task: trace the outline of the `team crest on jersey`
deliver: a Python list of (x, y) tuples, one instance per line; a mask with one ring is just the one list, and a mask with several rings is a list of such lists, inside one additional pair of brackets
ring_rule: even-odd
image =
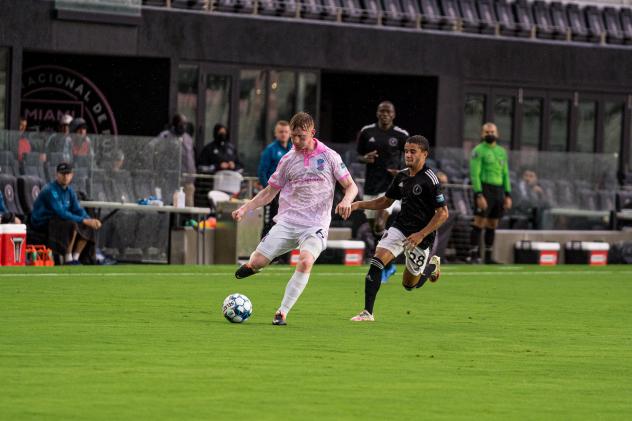
[(416, 195), (420, 195), (422, 192), (422, 187), (418, 184), (416, 184), (413, 188), (413, 194)]
[(325, 168), (325, 160), (323, 159), (318, 159), (317, 162), (317, 168), (319, 171), (323, 171)]
[(372, 137), (367, 141), (370, 143), (374, 143), (376, 141), (374, 137)]
[(398, 139), (393, 137), (390, 137), (388, 141), (390, 146), (392, 147), (396, 147), (398, 144)]

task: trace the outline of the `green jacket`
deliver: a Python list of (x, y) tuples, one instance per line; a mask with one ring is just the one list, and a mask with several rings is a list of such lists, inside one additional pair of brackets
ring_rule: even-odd
[(491, 145), (485, 142), (482, 142), (473, 149), (470, 161), (470, 176), (473, 190), (476, 194), (482, 192), (482, 183), (498, 186), (503, 186), (504, 190), (508, 195), (511, 191), (511, 186), (509, 177), (508, 160), (507, 154), (505, 149), (498, 145)]

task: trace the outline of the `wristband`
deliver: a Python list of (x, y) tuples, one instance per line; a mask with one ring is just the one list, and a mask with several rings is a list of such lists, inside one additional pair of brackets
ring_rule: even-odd
[(511, 193), (509, 192), (505, 192), (505, 197), (507, 197), (511, 198)]

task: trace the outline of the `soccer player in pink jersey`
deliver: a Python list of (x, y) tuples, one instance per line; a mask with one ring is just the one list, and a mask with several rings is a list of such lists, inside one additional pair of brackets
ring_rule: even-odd
[(273, 325), (286, 325), (286, 317), (307, 284), (313, 264), (320, 254), (325, 249), (331, 217), (331, 210), (336, 182), (340, 182), (346, 194), (336, 207), (336, 211), (343, 219), (347, 219), (351, 212), (351, 203), (359, 191), (339, 154), (313, 137), (315, 133), (313, 117), (304, 112), (298, 112), (290, 121), (291, 138), (293, 147), (280, 161), (276, 170), (269, 180), (266, 188), (261, 191), (251, 200), (232, 213), (234, 220), (239, 222), (245, 213), (266, 205), (280, 192), (279, 207), (278, 213), (274, 219), (276, 224), (262, 240), (251, 256), (248, 263), (241, 266), (235, 273), (236, 278), (241, 279), (255, 274), (269, 264), (273, 259), (298, 247), (300, 252), (296, 270), (288, 282), (282, 302), (273, 319)]

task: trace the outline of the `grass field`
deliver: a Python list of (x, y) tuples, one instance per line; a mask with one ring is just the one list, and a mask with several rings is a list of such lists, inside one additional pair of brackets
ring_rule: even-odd
[[(105, 420), (150, 419), (359, 419), (632, 419), (632, 267), (590, 268), (584, 265), (547, 268), (528, 266), (445, 266), (440, 282), (407, 293), (400, 285), (400, 271), (379, 291), (374, 324), (354, 324), (347, 319), (362, 309), (364, 268), (317, 266), (305, 291), (283, 328), (270, 325), (291, 271), (278, 266), (247, 280), (233, 280), (233, 267), (117, 266), (45, 269), (0, 269), (0, 419), (101, 419)], [(255, 313), (246, 323), (234, 326), (223, 319), (220, 307), (226, 295), (239, 291), (252, 299)]]

